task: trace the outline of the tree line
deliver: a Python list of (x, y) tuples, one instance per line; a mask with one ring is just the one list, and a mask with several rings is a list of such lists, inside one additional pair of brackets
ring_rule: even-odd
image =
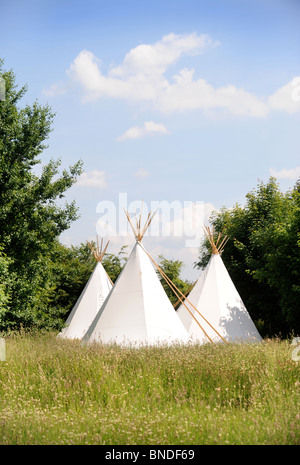
[[(60, 330), (84, 287), (95, 265), (95, 261), (86, 242), (70, 248), (60, 243), (59, 238), (80, 215), (74, 202), (61, 204), (66, 192), (76, 181), (84, 168), (81, 160), (68, 168), (61, 170), (61, 160), (51, 160), (41, 167), (40, 175), (34, 168), (42, 163), (40, 158), (46, 147), (45, 143), (52, 129), (54, 115), (49, 105), (41, 106), (37, 101), (30, 105), (19, 105), (27, 90), (26, 86), (18, 88), (13, 70), (4, 70), (4, 62), (0, 59), (0, 76), (5, 84), (5, 98), (0, 101), (0, 331), (17, 330), (22, 327), (49, 330)], [(263, 336), (284, 335), (299, 332), (300, 258), (300, 179), (292, 189), (283, 195), (273, 177), (265, 185), (262, 181), (256, 189), (247, 194), (245, 206), (236, 205), (231, 209), (223, 208), (219, 211), (214, 212), (210, 220), (216, 231), (229, 236), (222, 258), (255, 323)], [(160, 256), (159, 266), (185, 295), (193, 284), (181, 278), (183, 263)], [(122, 248), (118, 255), (108, 254), (104, 256), (103, 265), (114, 283), (127, 260), (126, 249)], [(193, 266), (203, 270), (209, 260), (210, 252), (209, 243), (204, 240), (200, 248), (200, 258)], [(162, 283), (172, 303), (176, 304), (177, 298), (160, 276)]]
[[(271, 177), (267, 183), (259, 182), (257, 188), (246, 194), (246, 201), (244, 206), (236, 204), (232, 209), (224, 208), (212, 214), (211, 221), (214, 225), (216, 233), (228, 235), (229, 239), (222, 254), (222, 258), (251, 316), (261, 333), (266, 336), (295, 334), (299, 334), (300, 328), (300, 179), (295, 183), (294, 187), (285, 193), (281, 192), (275, 178)], [(209, 243), (205, 240), (201, 247), (201, 256), (196, 266), (203, 269), (208, 262), (210, 251)]]

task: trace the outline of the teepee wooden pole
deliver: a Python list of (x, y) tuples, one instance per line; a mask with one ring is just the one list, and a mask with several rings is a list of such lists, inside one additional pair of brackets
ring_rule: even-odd
[(138, 220), (137, 215), (136, 213), (135, 216), (136, 227), (135, 229), (133, 225), (130, 217), (128, 212), (124, 208), (125, 213), (133, 232), (136, 239), (136, 240), (140, 242), (144, 236), (152, 221), (157, 211), (157, 209), (153, 214), (149, 212), (145, 223), (142, 229), (141, 227), (141, 223), (142, 209), (141, 207), (141, 212)]
[(220, 245), (218, 251), (219, 249), (219, 254), (221, 254), (222, 253), (225, 246), (229, 239), (228, 235), (227, 237), (226, 235), (223, 239), (223, 240)]
[[(228, 344), (228, 340), (227, 342), (221, 335), (210, 323), (199, 311), (188, 299), (189, 298), (185, 298), (183, 293), (178, 289), (166, 275), (155, 262), (145, 249), (144, 249), (146, 253), (158, 270), (166, 280), (171, 282), (173, 286), (177, 289), (178, 293), (181, 294), (182, 298), (184, 298), (204, 320), (215, 332), (222, 340)], [(212, 342), (210, 338), (206, 333), (199, 323), (198, 323), (201, 329), (211, 342)], [(187, 308), (185, 304), (183, 305)]]
[[(213, 342), (199, 322), (188, 308), (185, 303), (184, 301), (184, 296), (180, 290), (176, 287), (159, 266), (148, 253), (144, 248), (146, 254), (147, 254), (150, 259), (158, 270), (169, 286), (180, 300), (193, 318), (196, 322), (202, 331), (209, 340), (211, 342)], [(183, 296), (183, 297), (180, 297), (179, 293)], [(195, 310), (199, 313), (197, 309)], [(179, 292), (177, 294), (176, 290), (177, 291)]]
[(104, 249), (105, 250), (102, 250), (103, 244), (103, 239), (101, 239), (101, 245), (99, 248), (99, 239), (97, 234), (96, 239), (96, 247), (94, 247), (92, 243), (87, 241), (87, 244), (94, 257), (96, 261), (101, 262), (108, 246), (109, 244), (109, 240), (107, 243)]
[(204, 320), (213, 330), (224, 342), (228, 344), (228, 340), (227, 342), (222, 336), (211, 324), (199, 311), (190, 301), (187, 297), (185, 299), (195, 310)]
[(213, 342), (199, 322), (195, 317), (188, 307), (186, 305), (183, 298), (176, 292), (177, 288), (176, 287), (159, 266), (153, 261), (153, 262), (157, 268), (160, 273), (176, 296), (179, 300), (184, 306), (188, 311), (192, 317), (196, 322), (204, 334), (208, 339), (211, 343)]
[[(195, 281), (188, 289), (184, 294), (184, 297), (186, 297), (191, 291), (194, 287), (197, 281)], [(174, 309), (178, 304), (180, 301), (181, 303), (181, 301), (180, 297), (173, 305)]]
[(105, 254), (107, 248), (109, 244), (109, 240), (107, 243), (104, 249), (103, 250), (102, 252), (102, 246), (103, 240), (102, 238), (101, 245), (100, 260), (101, 262)]
[(137, 234), (135, 228), (134, 228), (132, 223), (128, 212), (124, 209), (124, 211), (126, 215), (128, 221), (136, 238), (137, 240)]
[(161, 273), (163, 277), (166, 281), (169, 286), (173, 291), (179, 300), (184, 306), (188, 311), (192, 317), (196, 322), (204, 334), (212, 344), (213, 341), (208, 335), (197, 319), (186, 305), (183, 297), (180, 296), (176, 291), (177, 288), (167, 276), (157, 265), (158, 268), (157, 268), (160, 273)]
[(215, 229), (213, 225), (212, 229), (212, 233), (208, 226), (204, 226), (203, 230), (210, 244), (212, 249), (212, 253), (216, 255), (221, 254), (228, 240), (229, 239), (227, 235), (222, 240), (220, 246), (219, 244), (222, 234), (220, 231), (216, 240), (214, 239), (215, 235)]

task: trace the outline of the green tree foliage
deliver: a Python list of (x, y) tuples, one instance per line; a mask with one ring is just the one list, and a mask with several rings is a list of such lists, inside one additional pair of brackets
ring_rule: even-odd
[(121, 247), (121, 249), (117, 255), (111, 254), (105, 254), (102, 261), (102, 264), (113, 283), (115, 282), (123, 268), (126, 262), (128, 257), (125, 255), (127, 254), (126, 250), (127, 246), (126, 245)]
[[(245, 206), (235, 205), (233, 209), (224, 208), (219, 212), (214, 212), (210, 221), (215, 225), (216, 232), (222, 232), (230, 237), (221, 256), (236, 286), (242, 297), (251, 316), (258, 326), (262, 334), (270, 336), (276, 334), (287, 335), (293, 332), (299, 334), (300, 326), (300, 314), (299, 310), (300, 294), (300, 185), (299, 180), (292, 191), (283, 194), (274, 178), (270, 178), (267, 184), (259, 183), (257, 189), (247, 194)], [(210, 256), (207, 240), (201, 246), (201, 259), (195, 266), (204, 268)]]
[[(5, 328), (22, 326), (31, 326), (37, 320), (34, 310), (40, 290), (47, 285), (49, 274), (49, 254), (61, 233), (67, 229), (78, 216), (74, 202), (60, 206), (57, 201), (63, 198), (67, 189), (73, 185), (82, 169), (81, 161), (59, 174), (60, 161), (52, 160), (43, 167), (40, 175), (35, 174), (33, 167), (41, 163), (39, 157), (46, 147), (45, 142), (49, 135), (54, 115), (48, 105), (42, 106), (37, 103), (20, 107), (20, 101), (26, 92), (26, 86), (18, 89), (13, 71), (4, 71), (2, 61), (0, 61), (0, 74), (5, 84), (5, 99), (0, 101), (0, 242), (3, 248), (3, 252), (9, 259), (7, 271), (10, 277), (9, 285), (11, 300), (5, 304), (6, 311), (2, 308), (0, 327)], [(1, 278), (5, 279), (2, 271)]]
[(91, 253), (89, 248), (86, 243), (78, 246), (67, 247), (56, 241), (53, 246), (49, 254), (45, 259), (47, 268), (47, 279), (43, 285), (36, 288), (34, 306), (34, 326), (39, 328), (56, 329), (61, 329), (68, 315), (72, 309), (86, 284), (96, 264), (95, 260)]
[[(170, 260), (165, 258), (164, 256), (160, 255), (159, 257), (159, 261), (158, 265), (166, 275), (179, 290), (185, 295), (190, 289), (193, 284), (188, 281), (182, 280), (180, 277), (183, 265), (183, 262), (179, 260)], [(170, 300), (173, 305), (178, 302), (178, 298), (161, 274), (157, 271), (158, 276), (163, 287)]]

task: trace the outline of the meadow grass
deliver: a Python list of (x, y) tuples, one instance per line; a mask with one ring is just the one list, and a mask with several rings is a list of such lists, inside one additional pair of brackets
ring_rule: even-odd
[(162, 347), (122, 348), (115, 345), (95, 345), (84, 346), (78, 341), (57, 339), (55, 333), (13, 335), (6, 337), (6, 361), (0, 362), (0, 444), (92, 444), (131, 445), (262, 444), (300, 444), (299, 386), (299, 362), (292, 360), (290, 342), (275, 339), (256, 344), (215, 344)]

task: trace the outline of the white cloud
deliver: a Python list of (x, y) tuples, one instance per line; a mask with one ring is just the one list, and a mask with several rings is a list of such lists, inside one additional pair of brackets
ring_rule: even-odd
[(170, 34), (165, 36), (159, 41), (153, 44), (142, 44), (134, 48), (127, 53), (121, 65), (113, 68), (108, 72), (107, 76), (101, 73), (100, 66), (100, 61), (96, 58), (92, 52), (85, 50), (81, 51), (70, 66), (68, 73), (73, 79), (80, 83), (84, 91), (86, 101), (91, 101), (103, 97), (127, 99), (135, 101), (150, 101), (155, 102), (159, 93), (163, 92), (167, 82), (163, 75), (170, 65), (174, 64), (182, 55), (187, 54), (194, 55), (201, 52), (208, 47), (218, 44), (207, 35), (198, 35), (194, 33), (183, 35)]
[(114, 76), (144, 75), (161, 75), (184, 54), (194, 55), (199, 53), (210, 46), (219, 44), (214, 41), (206, 34), (198, 35), (194, 33), (182, 35), (177, 35), (172, 33), (165, 36), (159, 41), (152, 45), (148, 44), (142, 44), (131, 50), (127, 53), (121, 66), (112, 69), (110, 74)]
[(137, 126), (134, 126), (128, 129), (124, 134), (120, 136), (117, 140), (120, 141), (131, 139), (138, 139), (143, 138), (149, 136), (154, 136), (160, 134), (168, 134), (169, 132), (166, 127), (162, 124), (158, 124), (152, 121), (147, 121), (141, 127)]
[[(101, 73), (99, 60), (89, 51), (85, 50), (81, 51), (72, 63), (68, 72), (73, 79), (80, 83), (83, 89), (85, 101), (91, 101), (103, 97), (149, 102), (156, 109), (163, 112), (183, 111), (197, 109), (206, 110), (221, 109), (237, 115), (245, 115), (257, 117), (265, 116), (268, 112), (268, 106), (253, 95), (232, 85), (225, 86), (220, 88), (214, 88), (204, 80), (194, 78), (194, 70), (185, 68), (180, 70), (169, 82), (164, 73), (184, 55), (193, 55), (201, 53), (209, 47), (218, 45), (218, 42), (214, 41), (207, 35), (198, 35), (194, 33), (183, 35), (170, 34), (153, 44), (141, 44), (127, 53), (121, 65), (113, 68), (105, 75)], [(137, 138), (141, 135), (139, 128), (134, 127), (129, 130), (126, 138)]]
[(290, 169), (283, 169), (278, 171), (272, 168), (271, 167), (270, 172), (271, 176), (273, 176), (279, 179), (289, 179), (294, 180), (300, 177), (300, 166)]
[(273, 94), (269, 97), (268, 101), (270, 108), (282, 110), (291, 113), (300, 112), (300, 76), (298, 76), (293, 78), (290, 82), (279, 89)]
[(42, 90), (43, 95), (44, 95), (47, 97), (53, 97), (65, 94), (68, 90), (68, 86), (65, 83), (61, 82), (57, 84), (53, 84), (49, 87)]
[(96, 170), (92, 170), (92, 171), (82, 173), (77, 182), (76, 185), (82, 187), (90, 187), (104, 189), (107, 187), (106, 177), (106, 173), (103, 171)]
[(250, 93), (231, 85), (218, 88), (214, 88), (203, 79), (194, 80), (194, 70), (184, 68), (178, 74), (173, 77), (173, 84), (169, 84), (167, 89), (160, 97), (159, 103), (161, 110), (166, 112), (179, 111), (198, 109), (206, 110), (221, 109), (227, 111), (232, 114), (239, 115), (244, 115), (258, 117), (266, 116), (268, 112), (268, 108), (266, 104)]
[[(119, 65), (113, 67), (106, 73), (102, 73), (100, 60), (90, 51), (82, 50), (71, 64), (67, 72), (72, 82), (78, 82), (82, 89), (84, 102), (94, 101), (100, 98), (108, 98), (119, 99), (137, 103), (147, 103), (156, 110), (167, 113), (195, 110), (200, 110), (211, 113), (215, 111), (219, 111), (239, 116), (264, 117), (273, 109), (280, 109), (291, 113), (300, 110), (300, 77), (294, 78), (291, 82), (277, 90), (273, 95), (262, 99), (242, 88), (229, 84), (216, 88), (200, 77), (196, 77), (194, 69), (185, 68), (175, 71), (172, 77), (166, 77), (166, 72), (184, 56), (193, 56), (219, 44), (206, 34), (176, 34), (172, 33), (162, 37), (162, 39), (152, 44), (141, 44), (129, 51)], [(144, 133), (141, 128), (135, 127), (130, 129), (120, 138), (140, 138)], [(54, 84), (48, 91), (49, 95), (59, 92), (60, 86), (56, 88)]]
[(143, 179), (149, 176), (149, 172), (146, 170), (142, 168), (141, 168), (136, 172), (135, 172), (134, 176), (138, 178)]

